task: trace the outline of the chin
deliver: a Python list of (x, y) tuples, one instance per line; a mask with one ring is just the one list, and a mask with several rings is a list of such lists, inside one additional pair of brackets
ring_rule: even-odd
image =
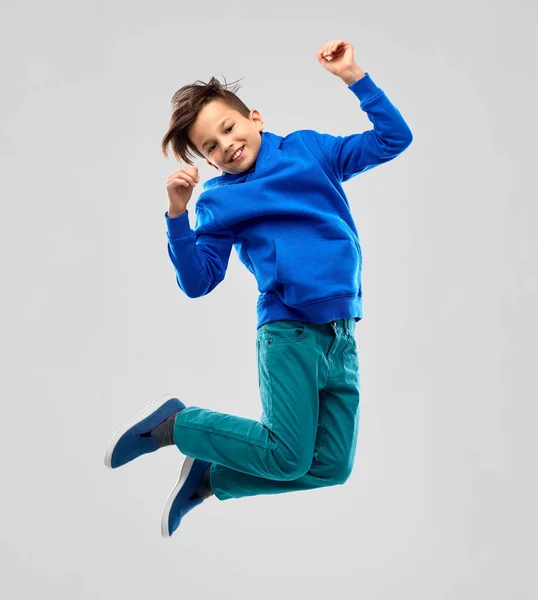
[(240, 169), (238, 170), (229, 170), (229, 168), (227, 164), (226, 166), (227, 168), (225, 169), (227, 173), (232, 174), (239, 174), (247, 170), (251, 167), (251, 164), (245, 164), (247, 165), (242, 165)]

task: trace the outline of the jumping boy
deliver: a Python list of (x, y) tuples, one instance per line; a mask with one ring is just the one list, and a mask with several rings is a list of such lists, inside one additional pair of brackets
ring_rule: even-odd
[[(168, 251), (180, 289), (191, 299), (209, 294), (225, 277), (232, 246), (257, 281), (260, 294), (257, 305), (257, 338), (258, 381), (263, 410), (260, 422), (183, 404), (178, 398), (166, 396), (157, 399), (116, 433), (105, 454), (105, 464), (113, 469), (164, 446), (175, 445), (186, 457), (179, 479), (163, 509), (161, 535), (169, 538), (189, 511), (213, 494), (220, 500), (265, 494), (275, 494), (342, 484), (351, 476), (358, 437), (360, 393), (359, 365), (354, 326), (362, 317), (362, 254), (359, 239), (342, 183), (369, 169), (393, 159), (409, 146), (413, 135), (401, 115), (374, 81), (355, 63), (352, 43), (333, 39), (316, 52), (318, 61), (327, 71), (341, 78), (355, 96), (373, 124), (373, 130), (342, 137), (302, 129), (283, 137), (263, 130), (264, 121), (257, 110), (250, 111), (234, 93), (223, 88), (214, 77), (208, 84), (183, 86), (174, 96), (170, 127), (162, 141), (163, 154), (170, 143), (177, 158), (189, 164), (168, 177), (169, 208), (166, 214)], [(195, 206), (197, 227), (190, 229), (187, 206), (199, 176), (189, 157), (189, 151), (223, 173), (206, 182)]]

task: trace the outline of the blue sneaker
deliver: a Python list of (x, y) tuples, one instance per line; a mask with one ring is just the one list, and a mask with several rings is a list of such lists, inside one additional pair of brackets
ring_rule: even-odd
[(144, 454), (156, 451), (160, 447), (152, 436), (141, 437), (146, 434), (174, 413), (186, 407), (180, 400), (166, 393), (154, 401), (135, 417), (129, 421), (114, 435), (109, 444), (105, 456), (105, 465), (110, 468), (116, 468), (125, 464)]
[(183, 465), (179, 479), (176, 485), (171, 492), (168, 498), (163, 511), (161, 523), (161, 532), (163, 537), (169, 538), (179, 526), (183, 517), (191, 510), (203, 502), (204, 498), (197, 497), (194, 499), (190, 499), (198, 489), (206, 469), (212, 464), (205, 461), (187, 456)]

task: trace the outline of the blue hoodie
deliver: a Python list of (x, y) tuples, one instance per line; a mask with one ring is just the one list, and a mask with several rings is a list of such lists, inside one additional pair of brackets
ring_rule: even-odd
[(323, 323), (342, 318), (362, 319), (362, 253), (358, 234), (342, 184), (360, 173), (393, 159), (411, 144), (412, 133), (400, 113), (383, 92), (367, 74), (349, 86), (373, 125), (373, 129), (343, 137), (306, 130), (298, 130), (284, 137), (264, 131), (254, 169), (234, 174), (226, 173), (206, 181), (195, 206), (196, 221), (195, 230), (190, 229), (188, 213), (171, 218), (165, 212), (169, 255), (174, 267), (179, 288), (191, 299), (209, 294), (224, 279), (233, 245), (242, 262), (258, 282), (257, 327), (272, 321), (287, 319)]

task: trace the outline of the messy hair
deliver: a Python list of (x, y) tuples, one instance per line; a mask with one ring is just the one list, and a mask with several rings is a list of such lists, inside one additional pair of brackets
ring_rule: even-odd
[(224, 102), (231, 108), (237, 111), (247, 119), (250, 115), (250, 110), (235, 93), (239, 86), (230, 91), (224, 78), (224, 86), (213, 76), (207, 84), (201, 81), (197, 81), (181, 88), (174, 94), (171, 101), (172, 111), (169, 128), (162, 141), (162, 153), (168, 158), (167, 148), (170, 143), (174, 154), (177, 159), (190, 165), (194, 164), (191, 159), (198, 157), (205, 158), (197, 149), (189, 137), (189, 129), (196, 119), (199, 112), (207, 103), (213, 100), (220, 100)]

